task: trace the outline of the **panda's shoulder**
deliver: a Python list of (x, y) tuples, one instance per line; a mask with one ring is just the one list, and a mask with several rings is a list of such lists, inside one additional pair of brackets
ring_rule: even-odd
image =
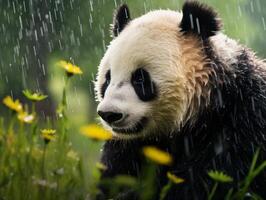
[(231, 38), (226, 35), (222, 33), (220, 33), (210, 38), (212, 48), (221, 61), (227, 66), (233, 65), (237, 65), (241, 68), (239, 65), (243, 64), (246, 66), (252, 67), (253, 66), (256, 72), (260, 75), (264, 77), (266, 77), (265, 72), (266, 74), (266, 64), (265, 60), (261, 59), (260, 58), (256, 56), (256, 52), (255, 52), (246, 46), (239, 43), (239, 41)]

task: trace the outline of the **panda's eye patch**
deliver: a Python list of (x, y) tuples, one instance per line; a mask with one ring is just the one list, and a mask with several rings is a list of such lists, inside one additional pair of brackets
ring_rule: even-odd
[(151, 79), (150, 75), (145, 69), (141, 68), (140, 68), (133, 72), (131, 79), (131, 83), (135, 91), (139, 98), (143, 101), (149, 101), (153, 100), (156, 96), (156, 88), (155, 84)]
[[(133, 73), (132, 78), (133, 85), (134, 84), (143, 84), (145, 80), (144, 73), (145, 73), (144, 71), (143, 69), (139, 69), (134, 72), (136, 73)], [(146, 76), (147, 78), (147, 75), (145, 74)]]
[(111, 79), (111, 75), (110, 70), (108, 70), (105, 76), (105, 81), (103, 85), (102, 84), (101, 93), (101, 97), (104, 98), (104, 95), (106, 90), (110, 83)]
[(106, 80), (106, 82), (109, 86), (111, 78), (110, 70), (108, 70), (105, 76)]

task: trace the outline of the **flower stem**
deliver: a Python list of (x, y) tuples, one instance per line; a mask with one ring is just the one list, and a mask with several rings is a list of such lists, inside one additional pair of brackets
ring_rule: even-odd
[(43, 149), (42, 164), (42, 173), (41, 171), (42, 175), (42, 179), (45, 179), (45, 165), (46, 153), (47, 145), (45, 142)]
[(211, 191), (211, 192), (208, 197), (208, 200), (212, 200), (216, 191), (218, 186), (218, 182), (215, 182), (215, 183)]
[(66, 90), (68, 85), (69, 79), (68, 75), (67, 77), (66, 75), (65, 84), (63, 91), (62, 104), (65, 112), (65, 108), (67, 107), (67, 103)]
[(67, 119), (66, 113), (67, 105), (67, 98), (66, 91), (69, 81), (70, 77), (68, 76), (66, 76), (64, 88), (63, 87), (63, 92), (61, 104), (61, 110), (60, 112), (62, 120), (61, 119), (62, 125), (61, 133), (62, 137), (61, 138), (64, 143), (66, 141), (66, 137), (67, 127), (66, 129)]
[(172, 188), (173, 184), (171, 181), (168, 181), (168, 182), (162, 189), (160, 193), (160, 200), (166, 199), (165, 198), (167, 195), (170, 189)]

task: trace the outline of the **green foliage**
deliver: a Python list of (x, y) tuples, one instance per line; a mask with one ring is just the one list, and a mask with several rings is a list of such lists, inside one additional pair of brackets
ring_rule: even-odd
[(48, 97), (47, 95), (43, 95), (43, 94), (37, 92), (35, 93), (28, 90), (23, 90), (24, 97), (25, 95), (29, 100), (36, 101), (41, 101), (47, 98)]
[[(241, 184), (240, 190), (234, 195), (232, 197), (236, 199), (244, 199), (249, 187), (251, 183), (259, 173), (266, 169), (266, 161), (265, 161), (258, 166), (256, 169), (257, 162), (259, 155), (259, 150), (257, 150), (252, 161), (250, 169), (248, 174), (244, 181)], [(258, 195), (254, 194), (250, 195), (255, 197), (254, 198), (254, 199), (258, 199)]]
[(232, 182), (233, 180), (233, 178), (229, 176), (222, 172), (216, 171), (209, 171), (208, 174), (212, 179), (218, 182), (226, 183), (227, 182)]
[[(50, 122), (38, 122), (38, 118), (29, 124), (25, 124), (17, 119), (17, 115), (25, 111), (21, 110), (17, 112), (10, 113), (10, 116), (0, 120), (0, 149), (1, 153), (0, 160), (0, 169), (1, 173), (0, 180), (0, 196), (4, 199), (50, 199), (85, 199), (88, 194), (94, 195), (98, 192), (96, 187), (89, 187), (87, 179), (95, 178), (89, 183), (95, 185), (94, 181), (97, 181), (97, 174), (89, 175), (86, 169), (94, 170), (96, 167), (93, 165), (89, 166), (88, 159), (84, 159), (81, 153), (75, 149), (70, 141), (69, 133), (66, 127), (67, 123), (67, 119), (64, 113), (60, 113), (63, 117), (51, 126)], [(62, 99), (63, 111), (67, 110), (65, 93)], [(96, 153), (99, 147), (91, 144), (90, 152)], [(56, 128), (57, 132), (49, 128)], [(34, 106), (30, 109), (34, 112)], [(42, 126), (46, 129), (41, 130)], [(66, 92), (66, 88), (62, 89)], [(35, 100), (30, 98), (34, 102)]]
[[(250, 199), (252, 199), (261, 200), (262, 198), (258, 195), (254, 193), (249, 193), (249, 187), (252, 182), (258, 174), (264, 170), (265, 170), (266, 166), (266, 161), (262, 162), (256, 169), (257, 162), (259, 155), (259, 150), (257, 150), (253, 158), (249, 172), (245, 179), (238, 185), (240, 185), (238, 189), (237, 190), (232, 188), (228, 192), (225, 197), (226, 200), (242, 200), (246, 199), (248, 193)], [(215, 181), (214, 185), (209, 195), (208, 200), (209, 200), (213, 199), (218, 186), (218, 183), (229, 183), (233, 181), (233, 178), (227, 175), (222, 172), (216, 171), (211, 171), (207, 173), (210, 177), (212, 179)]]

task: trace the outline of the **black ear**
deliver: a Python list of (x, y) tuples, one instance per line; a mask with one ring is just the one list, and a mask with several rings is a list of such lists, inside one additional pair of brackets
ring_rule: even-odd
[(127, 24), (131, 19), (130, 18), (130, 14), (128, 6), (126, 4), (122, 4), (114, 13), (113, 24), (112, 30), (114, 38), (115, 37), (117, 37), (120, 32), (124, 29)]
[(217, 13), (210, 7), (204, 4), (202, 4), (196, 1), (187, 1), (183, 6), (182, 13), (183, 11), (183, 17), (180, 25), (181, 29), (182, 32), (187, 33), (191, 33), (195, 34), (199, 36), (204, 40), (216, 34), (216, 32), (220, 30), (221, 26), (221, 22), (220, 21), (217, 17)]

